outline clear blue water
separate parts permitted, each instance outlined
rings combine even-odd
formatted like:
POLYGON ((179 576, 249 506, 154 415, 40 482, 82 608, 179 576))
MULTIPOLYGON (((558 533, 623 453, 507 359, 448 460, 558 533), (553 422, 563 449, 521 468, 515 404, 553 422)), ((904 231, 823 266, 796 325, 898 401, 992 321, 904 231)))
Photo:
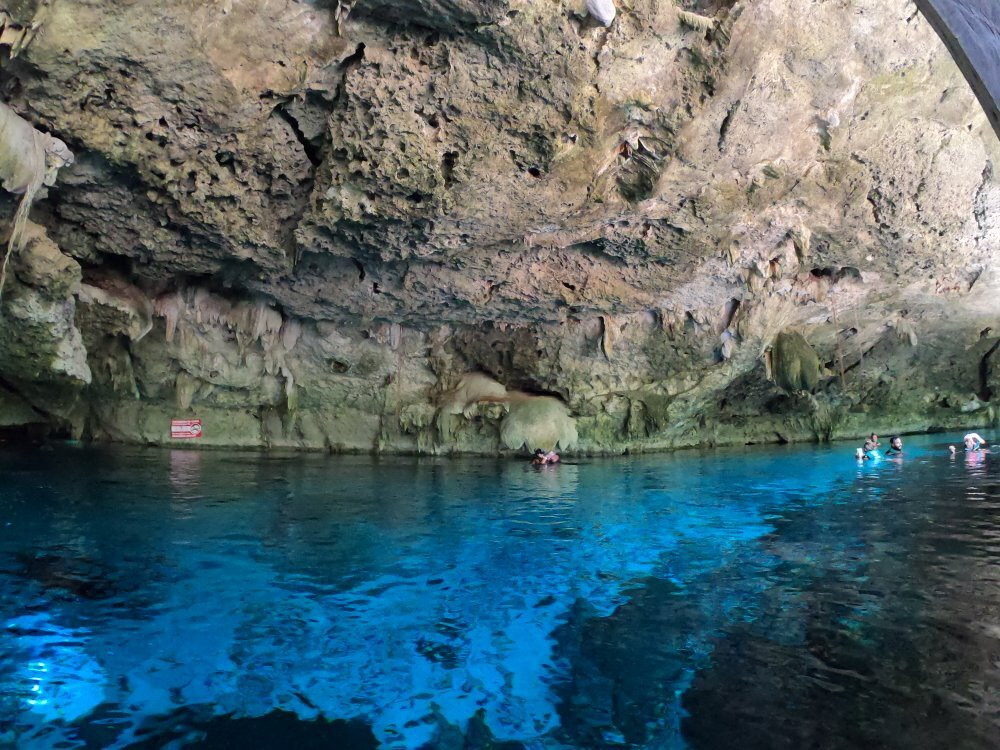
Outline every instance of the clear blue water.
POLYGON ((858 465, 849 446, 795 447, 587 461, 540 469, 509 461, 388 459, 71 447, 0 454, 0 745, 21 748, 187 747, 492 748, 632 747, 679 748, 996 747, 1000 731, 1000 452, 971 459, 945 451, 954 436, 908 439, 905 459, 858 465))

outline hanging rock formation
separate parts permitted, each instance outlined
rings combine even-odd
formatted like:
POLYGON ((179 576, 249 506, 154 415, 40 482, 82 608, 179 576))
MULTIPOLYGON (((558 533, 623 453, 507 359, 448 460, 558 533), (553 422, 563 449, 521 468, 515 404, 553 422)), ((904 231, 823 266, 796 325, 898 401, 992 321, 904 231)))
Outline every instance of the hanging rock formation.
POLYGON ((607 27, 611 25, 615 18, 616 14, 616 8, 612 0, 587 0, 587 9, 590 15, 603 25, 607 27))
POLYGON ((818 357, 803 335, 796 332, 781 332, 776 338, 772 349, 774 382, 788 392, 806 391, 811 392, 818 386, 820 377, 820 365, 818 357))
MULTIPOLYGON (((677 446, 808 439, 991 423, 996 417, 992 362, 1000 335, 1000 187, 996 171, 1000 145, 970 87, 927 21, 908 0, 803 4, 795 0, 637 0, 631 3, 507 0, 424 0, 316 3, 293 0, 183 0, 161 3, 24 0, 2 20, 19 39, 0 37, 2 99, 34 130, 67 143, 76 158, 33 203, 23 251, 14 256, 0 322, 0 425, 30 424, 95 439, 167 443, 170 418, 202 417, 206 444, 363 450, 493 452, 555 442, 585 452, 664 449, 677 446)), ((3 194, 0 215, 9 228, 20 196, 3 194)))
POLYGON ((0 295, 6 276, 6 272, 11 256, 20 249, 32 202, 44 185, 53 185, 59 169, 72 163, 73 155, 62 141, 35 129, 8 106, 0 102, 0 184, 8 191, 22 196, 13 218, 6 249, 0 269, 0 295))

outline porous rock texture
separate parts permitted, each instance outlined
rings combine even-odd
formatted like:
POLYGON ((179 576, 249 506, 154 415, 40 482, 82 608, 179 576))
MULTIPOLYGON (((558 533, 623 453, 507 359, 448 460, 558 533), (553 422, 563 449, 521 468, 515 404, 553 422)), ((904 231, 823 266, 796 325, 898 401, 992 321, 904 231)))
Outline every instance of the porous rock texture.
MULTIPOLYGON (((61 434, 167 444, 170 418, 202 418, 205 444, 443 453, 562 447, 590 453, 835 437, 993 423, 1000 390, 1000 183, 995 175, 1000 146, 971 90, 929 25, 909 0, 635 0, 620 2, 607 28, 583 0, 175 0, 19 0, 8 15, 33 35, 3 49, 1 97, 36 128, 63 140, 77 158, 33 204, 30 243, 19 253, 3 299, 0 339, 0 425, 40 424, 61 434)), ((18 196, 6 195, 0 216, 11 217, 18 196)))

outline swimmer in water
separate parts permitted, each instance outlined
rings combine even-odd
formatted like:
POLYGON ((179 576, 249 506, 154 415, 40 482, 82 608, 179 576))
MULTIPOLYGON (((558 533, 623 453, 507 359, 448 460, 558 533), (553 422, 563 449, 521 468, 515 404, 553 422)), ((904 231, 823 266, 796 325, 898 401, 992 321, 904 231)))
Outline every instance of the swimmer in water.
POLYGON ((870 438, 866 439, 862 449, 865 460, 873 460, 878 459, 881 457, 876 449, 878 445, 877 436, 873 434, 870 438))
POLYGON ((977 433, 968 433, 963 439, 966 451, 969 452, 982 450, 986 450, 986 441, 977 433))
POLYGON ((546 465, 558 463, 560 459, 559 455, 553 451, 547 452, 540 448, 535 451, 534 457, 531 462, 534 465, 546 465))
POLYGON ((885 456, 894 455, 902 455, 903 451, 903 446, 901 438, 898 436, 893 436, 890 440, 889 448, 885 452, 885 456))

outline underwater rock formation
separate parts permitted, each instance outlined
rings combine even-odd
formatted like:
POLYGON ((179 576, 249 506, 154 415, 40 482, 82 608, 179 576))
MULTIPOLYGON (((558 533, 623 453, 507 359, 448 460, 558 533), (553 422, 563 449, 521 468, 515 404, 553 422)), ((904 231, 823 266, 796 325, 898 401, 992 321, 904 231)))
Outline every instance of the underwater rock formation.
MULTIPOLYGON (((928 23, 908 0, 819 3, 806 14, 795 0, 638 2, 619 6, 611 24, 609 3, 474 0, 332 3, 227 0, 162 4, 25 0, 8 11, 0 41, 2 98, 33 130, 61 140, 75 156, 30 209, 56 272, 35 271, 24 253, 4 295, 0 369, 0 424, 43 423, 56 432, 99 439, 167 443, 170 418, 202 418, 205 444, 371 451, 494 452, 552 440, 588 453, 651 450, 690 445, 798 440, 991 423, 996 417, 991 363, 998 343, 999 143, 967 82, 928 23), (470 371, 490 377, 502 390, 541 398, 563 426, 541 435, 521 426, 516 402, 448 401, 470 371), (815 355, 774 362, 784 331, 798 331, 815 355)), ((9 229, 19 196, 4 193, 0 212, 9 229)))

